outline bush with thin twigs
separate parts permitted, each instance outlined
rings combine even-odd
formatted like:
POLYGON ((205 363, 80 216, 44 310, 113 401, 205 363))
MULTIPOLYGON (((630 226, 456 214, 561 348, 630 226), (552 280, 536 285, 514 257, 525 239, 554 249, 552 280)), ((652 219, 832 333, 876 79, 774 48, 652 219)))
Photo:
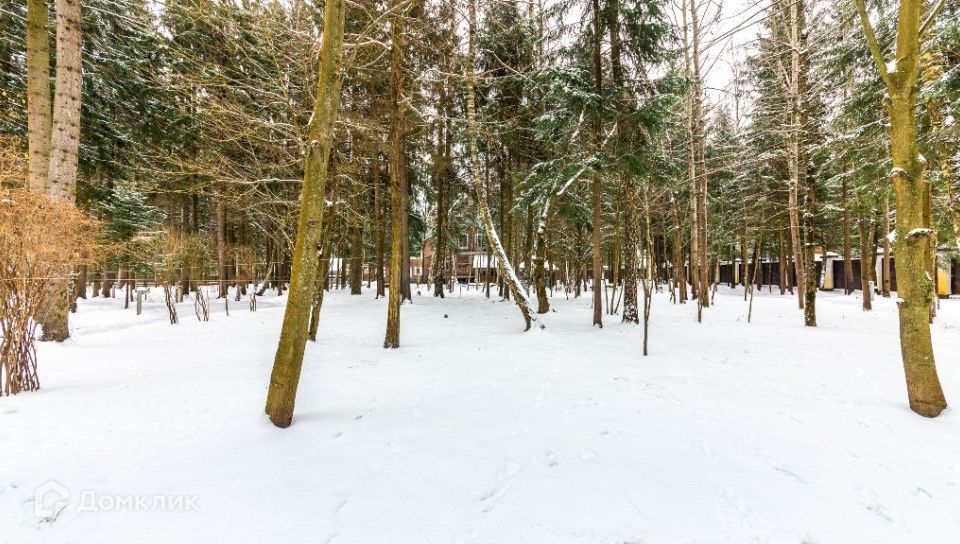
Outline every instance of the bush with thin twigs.
POLYGON ((238 245, 232 246, 235 262, 235 288, 236 286, 235 300, 240 301, 242 295, 246 293, 248 285, 252 282, 255 290, 259 269, 263 267, 259 263, 259 254, 254 246, 250 245, 238 245))
POLYGON ((178 282, 184 257, 185 246, 182 234, 166 229, 157 238, 155 254, 157 261, 154 265, 157 285, 162 286, 169 319, 171 324, 177 324, 179 320, 175 305, 176 299, 175 289, 178 282))
POLYGON ((15 137, 0 135, 0 187, 11 188, 17 188, 25 186, 27 163, 22 149, 23 145, 21 140, 15 137))
POLYGON ((51 293, 54 282, 62 280, 65 271, 91 259, 98 229, 96 222, 70 202, 20 189, 0 189, 0 330, 3 336, 0 342, 0 394, 10 395, 39 388, 35 342, 38 325, 36 318, 44 307, 51 293))

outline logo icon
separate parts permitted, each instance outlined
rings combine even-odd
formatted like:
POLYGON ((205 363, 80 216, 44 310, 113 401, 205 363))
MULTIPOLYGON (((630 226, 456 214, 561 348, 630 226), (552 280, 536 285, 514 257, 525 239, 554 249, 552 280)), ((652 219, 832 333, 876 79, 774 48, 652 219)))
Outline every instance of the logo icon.
POLYGON ((68 489, 57 481, 50 480, 43 484, 36 489, 34 495, 34 503, 35 515, 39 518, 49 521, 55 520, 60 513, 66 506, 69 501, 70 493, 68 489))

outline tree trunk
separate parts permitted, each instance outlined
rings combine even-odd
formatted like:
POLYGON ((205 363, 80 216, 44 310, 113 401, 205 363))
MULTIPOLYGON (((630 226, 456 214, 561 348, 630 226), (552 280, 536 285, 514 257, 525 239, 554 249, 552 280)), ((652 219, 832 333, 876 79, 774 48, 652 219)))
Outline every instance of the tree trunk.
POLYGON ((674 278, 679 288, 678 297, 680 303, 684 303, 688 300, 686 276, 683 257, 682 228, 679 217, 679 211, 675 195, 670 195, 671 214, 673 221, 673 230, 674 230, 672 243, 674 278))
POLYGON ((787 157, 789 177, 788 185, 790 229, 799 308, 804 308, 806 286, 804 248, 802 243, 799 194, 801 173, 800 154, 801 138, 800 71, 801 67, 800 34, 800 11, 802 7, 798 1, 792 1, 789 6, 789 27, 790 61, 788 94, 789 102, 789 125, 787 129, 787 157))
MULTIPOLYGON (((400 291, 402 300, 412 301, 410 270, 409 221, 409 177, 407 169, 407 160, 406 151, 404 147, 403 134, 401 131, 400 135, 401 163, 400 176, 401 174, 401 211, 400 215, 401 223, 402 245, 402 258, 400 291)), ((401 115, 401 127, 403 121, 401 115)))
POLYGON ((890 221, 889 196, 884 196, 883 242, 882 285, 882 295, 887 298, 890 298, 891 284, 891 247, 889 235, 891 226, 890 221))
POLYGON ((644 235, 645 271, 643 281, 644 296, 643 301, 643 355, 648 356, 649 322, 650 318, 654 285, 654 277, 653 279, 654 268, 652 263, 653 255, 653 241, 651 236, 650 221, 650 215, 649 188, 645 185, 643 189, 644 210, 643 214, 644 222, 644 235))
POLYGON ((468 52, 465 69, 466 73, 467 113, 467 136, 473 183, 479 214, 484 225, 488 241, 497 260, 498 270, 511 292, 525 322, 525 330, 529 330, 536 317, 531 311, 529 300, 517 277, 495 228, 487 199, 487 192, 483 181, 478 151, 478 130, 476 118, 475 93, 476 34, 477 28, 476 0, 468 0, 468 17, 469 29, 468 52))
MULTIPOLYGON (((391 99, 389 145, 389 164, 391 199, 391 241, 387 324, 384 343, 384 348, 398 348, 400 344, 400 308, 403 291, 401 285, 404 277, 403 269, 408 267, 408 261, 404 264, 404 217, 406 213, 403 177, 404 160, 403 153, 403 90, 404 76, 402 64, 403 60, 403 23, 404 13, 398 13, 392 18, 391 29, 391 70, 390 77, 391 99)), ((393 9, 397 9, 397 0, 392 3, 393 9)))
POLYGON ((47 194, 50 156, 51 134, 51 96, 49 76, 50 66, 48 23, 48 8, 45 0, 27 0, 27 36, 26 40, 27 68, 28 150, 29 154, 28 171, 28 180, 30 191, 47 194))
POLYGON ((228 269, 226 263, 226 212, 224 199, 222 193, 218 192, 214 195, 215 203, 215 237, 217 258, 218 298, 227 298, 227 281, 228 269))
POLYGON ((843 210, 843 257, 844 293, 848 295, 853 292, 853 276, 851 242, 851 232, 850 217, 848 203, 848 178, 845 176, 842 183, 841 202, 841 206, 843 210))
POLYGON ((546 244, 545 233, 549 210, 549 200, 544 208, 541 218, 536 228, 533 254, 533 277, 538 304, 537 314, 544 314, 549 312, 550 306, 546 286, 545 268, 546 252, 546 244))
POLYGON ((381 178, 382 170, 379 154, 373 169, 374 199, 375 242, 376 280, 377 284, 376 293, 376 299, 385 296, 385 277, 384 273, 385 255, 385 238, 384 233, 385 229, 384 206, 382 195, 382 185, 381 178))
POLYGON ((355 209, 351 216, 351 226, 350 239, 351 243, 350 262, 350 276, 349 281, 350 285, 351 295, 358 295, 362 294, 362 286, 364 259, 363 255, 362 234, 362 226, 363 220, 360 209, 363 203, 363 194, 362 187, 359 181, 359 172, 354 171, 354 178, 355 182, 354 193, 355 209))
POLYGON ((274 363, 266 405, 266 413, 277 427, 288 427, 291 423, 308 330, 307 321, 310 312, 318 258, 317 246, 320 240, 324 206, 326 177, 340 97, 340 66, 342 58, 345 5, 345 0, 326 0, 324 8, 324 24, 320 50, 319 70, 313 115, 307 129, 308 142, 305 161, 301 205, 295 244, 289 296, 284 316, 279 344, 274 363))
MULTIPOLYGON (((512 182, 510 178, 510 171, 506 164, 510 158, 507 154, 507 158, 503 160, 501 171, 500 193, 501 197, 500 202, 500 212, 502 239, 507 256, 511 256, 511 251, 513 247, 513 217, 511 210, 513 203, 512 186, 512 182)), ((509 289, 503 289, 504 283, 502 280, 501 283, 502 295, 504 299, 509 300, 510 296, 509 289)), ((517 262, 514 258, 510 262, 517 262)), ((505 154, 510 152, 505 149, 505 154)))
MULTIPOLYGON (((434 284, 434 297, 444 297, 443 289, 445 282, 444 273, 446 242, 446 217, 448 212, 447 205, 447 169, 448 151, 447 144, 448 138, 446 121, 438 125, 438 138, 437 147, 441 148, 438 159, 438 165, 435 177, 437 192, 436 224, 433 247, 433 258, 431 274, 434 284)), ((442 105, 446 102, 445 86, 440 98, 442 105)))
POLYGON ((782 295, 786 293, 787 273, 787 261, 782 225, 778 227, 778 281, 780 293, 782 295))
POLYGON ((333 221, 336 216, 339 199, 339 184, 334 170, 335 166, 331 164, 328 168, 329 191, 328 200, 332 203, 329 210, 325 214, 327 219, 322 222, 321 233, 320 252, 317 276, 314 281, 313 301, 311 310, 308 335, 310 341, 316 341, 319 324, 319 318, 324 300, 324 296, 328 286, 329 273, 333 253, 332 248, 333 221))
POLYGON ((80 0, 56 0, 57 22, 56 57, 57 61, 53 124, 51 136, 51 155, 48 175, 51 195, 73 202, 76 200, 77 160, 79 144, 82 75, 81 68, 80 0))
MULTIPOLYGON (((602 231, 601 216, 602 192, 601 177, 599 173, 595 171, 592 182, 592 240, 593 324, 602 328, 602 300, 601 296, 602 274, 602 257, 601 253, 602 231)), ((602 69, 601 46, 602 35, 601 16, 601 9, 599 0, 593 0, 594 32, 593 55, 594 67, 594 90, 598 96, 603 92, 602 83, 602 69)), ((602 120, 598 113, 594 116, 593 127, 593 139, 594 153, 599 156, 602 146, 601 142, 602 120)))
MULTIPOLYGON (((49 195, 72 203, 76 201, 76 185, 78 165, 82 76, 81 67, 81 10, 79 0, 56 0, 57 21, 56 52, 57 67, 52 129, 50 140, 50 159, 47 179, 49 195)), ((41 340, 61 342, 69 338, 68 316, 73 294, 68 281, 69 270, 58 271, 64 277, 51 282, 47 303, 40 316, 43 333, 41 340)))
MULTIPOLYGON (((803 221, 805 246, 801 253, 805 258, 803 275, 804 283, 804 318, 805 326, 816 326, 816 297, 818 286, 818 278, 816 272, 814 243, 817 212, 815 177, 810 174, 808 143, 806 139, 809 117, 807 103, 807 37, 805 3, 801 0, 794 0, 791 4, 791 55, 793 68, 796 72, 796 116, 797 124, 794 128, 796 139, 798 180, 803 183, 804 191, 803 221)), ((826 266, 826 259, 822 255, 822 265, 826 266)), ((821 251, 825 254, 825 246, 821 251)))
POLYGON ((871 280, 871 271, 874 267, 872 245, 868 234, 873 232, 872 226, 867 224, 866 214, 861 213, 858 223, 858 232, 860 240, 860 277, 862 297, 862 307, 864 311, 868 311, 872 310, 872 302, 873 294, 869 287, 869 283, 871 280))
MULTIPOLYGON (((620 181, 623 188, 623 309, 622 322, 640 324, 640 314, 637 293, 637 273, 639 266, 637 259, 639 244, 637 229, 639 222, 638 218, 639 200, 636 187, 631 178, 625 177, 620 181)), ((614 0, 610 5, 609 28, 612 83, 619 92, 616 106, 619 114, 626 115, 630 107, 622 63, 622 47, 620 35, 620 0, 614 0)), ((624 121, 617 120, 616 131, 619 144, 626 139, 627 128, 624 121)), ((649 221, 648 209, 644 218, 649 221)), ((648 294, 645 290, 645 309, 648 294)), ((615 273, 619 266, 613 266, 615 273)), ((650 278, 645 278, 645 286, 650 278)), ((653 257, 648 253, 647 260, 653 257)), ((617 285, 616 279, 612 282, 617 285)))
MULTIPOLYGON (((924 178, 925 162, 920 159, 917 143, 916 108, 920 47, 922 0, 901 0, 899 5, 894 70, 888 73, 887 64, 873 32, 863 0, 856 0, 856 5, 877 69, 887 86, 893 182, 897 213, 895 246, 901 349, 911 409, 924 417, 936 417, 947 407, 936 369, 929 326, 929 308, 931 304, 932 278, 927 274, 925 254, 928 250, 934 227, 925 211, 925 198, 929 197, 924 178)), ((927 21, 932 24, 932 14, 927 21)))
POLYGON ((691 104, 693 139, 692 157, 694 170, 693 182, 696 186, 696 195, 698 199, 697 210, 698 216, 697 220, 699 276, 698 281, 700 288, 698 299, 698 308, 705 308, 710 306, 710 265, 708 241, 708 180, 705 161, 705 145, 706 147, 700 51, 700 23, 697 3, 691 0, 691 42, 692 100, 691 104))

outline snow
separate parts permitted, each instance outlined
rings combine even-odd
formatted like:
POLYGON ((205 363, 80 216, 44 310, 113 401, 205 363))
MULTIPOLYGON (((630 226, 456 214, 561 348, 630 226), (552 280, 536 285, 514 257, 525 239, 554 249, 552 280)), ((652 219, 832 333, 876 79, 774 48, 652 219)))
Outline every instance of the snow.
MULTIPOLYGON (((229 318, 218 300, 209 323, 193 319, 190 300, 180 305, 181 325, 167 324, 161 292, 153 290, 139 318, 118 299, 81 301, 70 341, 39 346, 41 391, 0 399, 0 543, 265 542, 398 543, 647 543, 954 542, 960 531, 960 416, 951 408, 935 420, 915 416, 906 406, 893 299, 877 298, 874 312, 861 312, 859 294, 818 293, 818 329, 805 328, 794 296, 757 291, 750 325, 741 291, 721 286, 701 325, 695 322, 696 304, 671 305, 665 293, 655 295, 649 358, 640 356, 642 330, 606 315, 604 329, 591 328, 590 298, 554 297, 546 328, 526 332, 513 302, 488 301, 476 291, 459 290, 441 301, 425 294, 403 307, 401 349, 382 350, 386 300, 334 291, 325 298, 318 342, 308 346, 293 427, 282 431, 269 424, 262 411, 285 297, 260 297, 256 312, 231 299, 229 318), (70 493, 58 513, 41 520, 36 507, 55 504, 59 493, 70 493), (33 504, 36 489, 45 492, 43 505, 33 504)), ((944 300, 932 332, 947 398, 960 402, 960 300, 944 300)))

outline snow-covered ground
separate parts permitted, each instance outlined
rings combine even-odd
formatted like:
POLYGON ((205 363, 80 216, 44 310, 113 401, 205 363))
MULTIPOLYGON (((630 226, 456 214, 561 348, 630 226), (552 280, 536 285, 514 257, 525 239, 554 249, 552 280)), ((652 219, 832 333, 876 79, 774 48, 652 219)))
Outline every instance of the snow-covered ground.
MULTIPOLYGON (((956 543, 960 537, 960 414, 953 408, 931 421, 907 410, 893 300, 878 300, 874 313, 861 312, 859 296, 818 295, 818 329, 804 329, 794 296, 758 295, 749 325, 741 292, 721 286, 717 303, 697 325, 694 305, 671 305, 664 294, 654 299, 650 357, 640 355, 641 330, 608 315, 605 329, 590 328, 590 300, 556 297, 544 329, 523 333, 516 307, 466 291, 443 300, 421 295, 402 309, 402 349, 384 351, 385 301, 336 290, 326 298, 319 341, 308 347, 293 427, 282 431, 269 424, 262 411, 285 298, 261 298, 256 313, 231 300, 229 318, 218 301, 210 323, 197 322, 189 302, 180 305, 181 325, 168 325, 160 293, 155 292, 139 318, 115 299, 82 301, 68 343, 39 346, 41 391, 0 399, 0 543, 89 543, 461 543, 956 543)), ((960 300, 944 301, 933 331, 940 372, 949 399, 960 404, 960 300)))

